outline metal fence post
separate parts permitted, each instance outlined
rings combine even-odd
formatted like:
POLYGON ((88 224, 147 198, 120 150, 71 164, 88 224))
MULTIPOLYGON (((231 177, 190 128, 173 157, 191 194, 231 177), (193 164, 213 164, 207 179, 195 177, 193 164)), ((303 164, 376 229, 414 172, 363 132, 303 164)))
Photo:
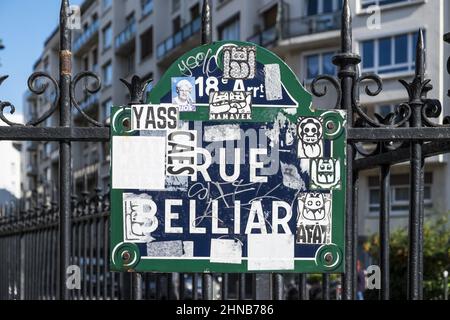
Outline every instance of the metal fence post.
MULTIPOLYGON (((413 141, 411 145, 411 169, 410 174, 411 184, 409 233, 408 298, 411 300, 418 300, 422 299, 423 265, 423 253, 421 250, 423 239, 423 230, 424 208, 423 202, 424 184, 424 162, 422 150, 423 142, 419 141, 413 141)), ((429 80, 425 80, 425 53, 423 37, 423 33, 420 29, 416 52, 416 66, 415 70, 416 74, 412 83, 408 84, 403 80, 402 83, 408 91, 409 97, 409 101, 412 111, 410 126, 416 128, 422 127, 422 111, 424 104, 422 98, 430 88, 428 85, 429 80)))
MULTIPOLYGON (((354 147, 350 142, 347 146, 347 171, 346 180, 347 184, 346 207, 345 237, 346 241, 345 248, 345 273, 343 279, 344 285, 343 298, 347 300, 351 300, 355 298, 356 292, 356 261, 357 239, 357 214, 353 207, 357 195, 355 188, 353 188, 354 179, 353 164, 355 153, 354 147)), ((352 22, 351 11, 348 0, 344 0, 342 16, 341 45, 341 53, 337 54, 333 59, 333 63, 339 67, 339 71, 338 75, 341 82, 342 94, 341 109, 347 110, 347 128, 352 128, 354 120, 352 91, 356 73, 356 66, 360 63, 361 59, 358 55, 352 53, 352 22)))
MULTIPOLYGON (((60 244, 59 259, 60 259, 59 268, 60 285, 59 286, 59 299, 66 300, 69 298, 69 293, 66 287, 66 272, 70 262, 71 220, 70 202, 71 192, 71 141, 64 141, 60 143, 59 183, 60 195, 59 239, 60 244)), ((69 22, 69 0, 63 0, 61 5, 60 20, 60 117, 60 127, 71 127, 71 105, 70 90, 72 69, 71 36, 71 31, 68 26, 69 22)))

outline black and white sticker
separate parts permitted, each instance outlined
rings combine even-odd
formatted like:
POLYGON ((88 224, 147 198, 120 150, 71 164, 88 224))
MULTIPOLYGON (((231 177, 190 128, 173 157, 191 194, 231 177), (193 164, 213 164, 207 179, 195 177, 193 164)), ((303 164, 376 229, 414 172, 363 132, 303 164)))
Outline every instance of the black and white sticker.
POLYGON ((210 120, 251 120, 252 112, 252 92, 244 92, 238 91, 236 92, 212 92, 210 95, 210 120))
POLYGON ((307 117, 309 118, 304 118, 299 122, 297 130, 298 130, 299 143, 298 148, 298 155, 300 159, 310 159, 319 158, 323 156, 323 126, 320 118, 307 117))
POLYGON ((315 159, 311 161, 310 176, 311 174, 311 186, 310 186, 312 190, 327 190, 340 189, 341 185, 341 168, 339 159, 325 158, 315 159))
POLYGON ((256 46, 225 46, 223 49, 224 77, 224 79, 241 80, 251 79, 255 78, 256 70, 256 46))
POLYGON ((173 130, 177 129, 178 125, 179 114, 179 110, 177 106, 170 104, 162 104, 160 105, 136 105, 132 106, 131 115, 131 120, 132 130, 141 131, 169 130, 173 130))
POLYGON ((301 193, 298 198, 297 221, 297 225, 296 244, 331 244, 331 225, 332 219, 331 215, 332 203, 331 194, 319 193, 301 193))

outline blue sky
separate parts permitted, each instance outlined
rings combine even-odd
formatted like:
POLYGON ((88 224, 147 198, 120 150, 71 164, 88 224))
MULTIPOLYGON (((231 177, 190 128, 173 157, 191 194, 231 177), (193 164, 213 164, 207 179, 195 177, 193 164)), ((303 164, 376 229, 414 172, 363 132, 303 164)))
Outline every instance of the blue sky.
MULTIPOLYGON (((7 75, 11 76, 0 87, 0 100, 12 102, 16 107, 18 112, 22 112, 23 99, 23 95, 27 88, 27 80, 32 71, 32 67, 39 57, 42 51, 44 42, 58 24, 60 4, 60 0, 0 0, 0 39, 2 39, 5 49, 0 51, 0 75, 7 75)), ((72 0, 70 4, 80 4, 83 0, 72 0)))

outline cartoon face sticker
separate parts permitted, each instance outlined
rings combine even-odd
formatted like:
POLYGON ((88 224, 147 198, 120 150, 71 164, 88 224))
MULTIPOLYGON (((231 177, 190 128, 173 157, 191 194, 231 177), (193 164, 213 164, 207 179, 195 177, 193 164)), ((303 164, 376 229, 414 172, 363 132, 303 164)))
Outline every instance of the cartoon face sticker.
POLYGON ((298 152, 299 158, 318 158, 322 156, 323 152, 323 127, 321 122, 319 118, 304 118, 298 125, 299 148, 298 152))
POLYGON ((336 189, 340 188, 340 161, 337 159, 316 159, 311 162, 311 189, 316 190, 327 190, 336 189))
POLYGON ((331 194, 321 193, 303 193, 298 197, 297 218, 297 244, 322 244, 331 243, 331 194))

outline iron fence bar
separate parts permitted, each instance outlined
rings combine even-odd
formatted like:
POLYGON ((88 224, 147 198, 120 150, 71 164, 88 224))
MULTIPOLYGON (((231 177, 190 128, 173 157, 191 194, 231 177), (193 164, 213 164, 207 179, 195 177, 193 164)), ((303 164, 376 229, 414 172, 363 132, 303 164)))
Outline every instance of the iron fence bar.
POLYGON ((240 273, 239 275, 238 273, 238 281, 239 295, 239 299, 241 300, 245 300, 246 298, 246 276, 244 273, 240 273))
POLYGON ((101 221, 100 217, 95 219, 96 233, 96 243, 95 247, 96 261, 96 299, 99 300, 101 296, 101 284, 100 280, 101 272, 100 256, 101 242, 101 231, 102 233, 101 226, 101 221))
POLYGON ((282 274, 278 273, 274 274, 273 273, 274 289, 274 300, 284 300, 284 278, 282 274))
POLYGON ((213 300, 213 275, 209 273, 204 273, 202 279, 202 294, 203 300, 213 300))
POLYGON ((299 281, 298 285, 299 293, 299 300, 307 300, 307 274, 299 274, 299 281))
MULTIPOLYGON (((361 61, 360 57, 352 52, 352 21, 351 12, 348 0, 344 0, 342 14, 341 39, 341 53, 337 54, 333 59, 333 63, 339 67, 339 71, 338 76, 341 82, 342 94, 341 109, 346 110, 347 114, 347 128, 352 129, 354 120, 352 92, 356 74, 356 67, 361 61)), ((351 209, 354 200, 353 175, 354 147, 349 143, 346 148, 347 158, 347 167, 346 180, 347 184, 346 203, 345 242, 345 272, 343 276, 343 285, 344 283, 343 297, 347 300, 354 300, 356 293, 356 254, 356 245, 354 236, 357 231, 355 222, 356 218, 355 212, 351 209)))
MULTIPOLYGON (((411 182, 410 199, 411 204, 410 211, 409 234, 408 293, 409 300, 420 300, 422 297, 422 288, 421 257, 423 253, 420 252, 420 244, 423 238, 422 230, 423 222, 423 203, 421 202, 423 198, 424 176, 424 162, 422 150, 422 141, 413 141, 411 147, 411 168, 410 175, 411 182)), ((420 31, 417 47, 416 60, 416 76, 414 80, 415 86, 411 84, 410 97, 410 103, 412 110, 412 115, 410 125, 416 128, 422 127, 422 112, 423 104, 422 100, 425 90, 425 83, 424 79, 425 67, 425 57, 422 31, 420 31)))
MULTIPOLYGON (((366 170, 376 168, 382 165, 393 165, 405 162, 411 160, 411 147, 401 148, 394 151, 379 154, 365 158, 359 159, 354 162, 353 170, 366 170)), ((424 158, 427 158, 435 156, 446 153, 450 153, 450 142, 436 142, 424 144, 422 149, 424 158)))
POLYGON ((225 272, 222 276, 222 283, 221 292, 222 300, 228 300, 228 294, 229 288, 228 284, 229 280, 229 275, 226 273, 225 272))
POLYGON ((390 256, 389 258, 390 250, 390 213, 391 209, 390 192, 390 165, 383 165, 380 170, 380 219, 379 223, 380 243, 380 256, 381 278, 381 285, 380 298, 383 300, 389 300, 390 296, 390 256))
POLYGON ((330 300, 330 275, 328 274, 323 274, 322 277, 322 299, 325 300, 330 300))
MULTIPOLYGON (((71 235, 70 231, 71 223, 71 143, 68 141, 60 142, 59 181, 59 186, 60 194, 59 201, 60 205, 59 216, 59 239, 60 245, 59 276, 60 278, 58 299, 66 300, 70 297, 66 285, 66 272, 70 262, 71 235)), ((60 20, 60 84, 60 127, 71 128, 71 105, 70 90, 72 69, 71 62, 72 57, 71 48, 71 31, 69 28, 69 0, 63 0, 61 5, 60 20)))
POLYGON ((198 298, 198 283, 199 277, 198 273, 194 273, 192 277, 193 277, 193 293, 192 298, 193 300, 197 300, 198 298))
POLYGON ((87 127, 85 128, 73 127, 0 127, 0 141, 31 141, 54 142, 110 142, 110 133, 108 128, 101 128, 87 127))
POLYGON ((430 128, 420 127, 420 130, 417 126, 416 128, 398 128, 394 129, 384 128, 349 128, 347 131, 348 137, 348 141, 357 142, 384 141, 408 141, 408 140, 420 142, 437 141, 448 141, 450 136, 450 127, 430 128))

